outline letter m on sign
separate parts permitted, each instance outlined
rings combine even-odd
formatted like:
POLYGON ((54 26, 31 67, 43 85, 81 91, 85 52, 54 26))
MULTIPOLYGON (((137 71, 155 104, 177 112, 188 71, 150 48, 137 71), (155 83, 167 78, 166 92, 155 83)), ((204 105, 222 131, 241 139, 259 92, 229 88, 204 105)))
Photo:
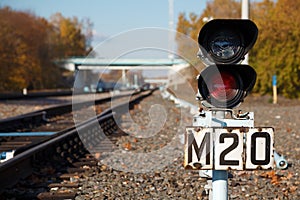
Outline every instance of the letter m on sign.
POLYGON ((212 149, 212 133, 211 135, 212 129, 210 128, 202 128, 188 127, 186 128, 185 143, 185 153, 184 166, 187 168, 191 168, 195 169, 196 165, 198 170, 200 165, 202 169, 211 169, 213 164, 212 159, 213 154, 212 149))

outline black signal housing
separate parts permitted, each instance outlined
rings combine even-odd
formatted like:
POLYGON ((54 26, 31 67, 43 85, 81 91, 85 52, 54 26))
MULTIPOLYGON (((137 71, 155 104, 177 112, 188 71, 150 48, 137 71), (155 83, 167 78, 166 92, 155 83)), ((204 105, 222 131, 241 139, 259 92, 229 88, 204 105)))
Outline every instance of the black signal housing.
POLYGON ((217 19, 208 22, 204 25, 199 34, 198 40, 199 46, 199 51, 198 55, 207 66, 200 74, 198 78, 198 90, 205 107, 233 108, 239 105, 244 99, 248 93, 254 87, 256 80, 256 73, 252 66, 237 64, 242 61, 247 53, 254 45, 258 35, 258 30, 255 24, 251 20, 229 19, 217 19))

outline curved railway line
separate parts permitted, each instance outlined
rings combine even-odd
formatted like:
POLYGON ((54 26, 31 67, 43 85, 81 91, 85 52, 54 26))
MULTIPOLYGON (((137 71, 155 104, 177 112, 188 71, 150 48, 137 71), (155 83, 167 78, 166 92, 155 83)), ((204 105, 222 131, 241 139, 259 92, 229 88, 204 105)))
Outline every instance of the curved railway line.
MULTIPOLYGON (((136 92, 131 95, 130 103, 121 98, 128 98, 128 94, 114 97, 114 99, 118 99, 118 103, 113 106, 110 103, 112 99, 110 97, 93 101, 74 103, 77 105, 70 103, 49 108, 0 121, 0 132, 7 132, 7 136, 0 139, 0 151, 5 151, 14 150, 14 157, 5 161, 0 164, 0 192, 15 185, 24 183, 25 177, 44 176, 48 173, 41 172, 41 170, 49 168, 62 172, 62 177, 55 177, 62 180, 63 184, 57 183, 50 185, 50 188, 59 186, 68 188, 73 187, 72 183, 65 184, 63 180, 72 175, 67 175, 63 176, 63 173, 69 172, 74 173, 82 172, 86 168, 97 163, 94 157, 88 153, 83 144, 88 145, 90 150, 96 147, 99 151, 99 145, 104 137, 116 137, 120 134, 124 134, 118 128, 116 122, 122 113, 129 109, 144 98, 152 94, 154 90, 136 92), (83 109, 95 105, 96 116, 81 122, 77 122, 76 127, 73 122, 72 107, 78 110, 83 109), (30 134, 19 136, 9 136, 9 133, 16 135, 25 131, 30 134), (45 129, 51 127, 51 132, 45 129), (44 128, 43 132, 37 132, 44 128), (84 133, 79 136, 78 132, 84 133)), ((21 195, 20 199, 33 199, 38 196, 41 199, 73 199, 74 192, 61 192, 48 194, 47 189, 49 186, 45 187, 45 183, 42 183, 40 192, 35 192, 27 196, 21 195)), ((105 144, 102 143, 100 148, 105 148, 105 144)))

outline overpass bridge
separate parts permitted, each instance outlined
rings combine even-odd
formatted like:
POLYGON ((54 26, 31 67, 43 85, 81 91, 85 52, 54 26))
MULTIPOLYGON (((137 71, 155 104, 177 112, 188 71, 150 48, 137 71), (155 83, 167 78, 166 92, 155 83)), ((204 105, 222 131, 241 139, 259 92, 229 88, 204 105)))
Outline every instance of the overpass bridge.
MULTIPOLYGON (((70 71, 74 71, 75 77, 75 82, 74 87, 82 88, 88 86, 86 87, 91 87, 91 85, 96 85, 99 79, 99 76, 95 75, 95 72, 101 70, 122 70, 122 83, 127 83, 126 74, 126 70, 169 70, 169 75, 171 71, 172 72, 176 72, 180 70, 189 66, 189 63, 182 59, 114 59, 92 58, 70 58, 57 61, 56 60, 56 64, 61 67, 70 71)), ((156 83, 166 83, 166 80, 161 81, 156 83)), ((156 80, 147 80, 152 82, 156 80)))
POLYGON ((171 68, 175 70, 180 68, 184 68, 188 66, 188 64, 185 60, 181 59, 113 59, 91 58, 70 58, 67 59, 56 61, 58 65, 66 69, 71 71, 82 70, 89 70, 104 69, 115 70, 138 69, 169 69, 171 68))

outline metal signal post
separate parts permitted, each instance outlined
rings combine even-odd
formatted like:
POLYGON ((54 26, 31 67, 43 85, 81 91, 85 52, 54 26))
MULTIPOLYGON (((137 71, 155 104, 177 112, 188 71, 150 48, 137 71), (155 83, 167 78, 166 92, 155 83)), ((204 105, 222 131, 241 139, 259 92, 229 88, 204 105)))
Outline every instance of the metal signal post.
POLYGON ((255 24, 251 20, 245 19, 215 19, 206 23, 201 29, 198 37, 199 49, 198 57, 202 60, 206 67, 198 76, 198 99, 207 110, 202 110, 198 115, 194 116, 193 127, 186 127, 185 148, 185 156, 184 165, 186 169, 207 170, 212 170, 212 184, 207 188, 213 191, 209 193, 211 198, 217 200, 228 199, 228 186, 227 182, 229 169, 240 170, 273 169, 274 165, 274 132, 272 127, 254 128, 254 114, 250 112, 243 113, 239 112, 235 113, 233 109, 240 105, 244 99, 254 86, 256 81, 256 73, 254 69, 247 64, 239 64, 244 60, 246 55, 255 43, 258 35, 258 30, 255 24))

